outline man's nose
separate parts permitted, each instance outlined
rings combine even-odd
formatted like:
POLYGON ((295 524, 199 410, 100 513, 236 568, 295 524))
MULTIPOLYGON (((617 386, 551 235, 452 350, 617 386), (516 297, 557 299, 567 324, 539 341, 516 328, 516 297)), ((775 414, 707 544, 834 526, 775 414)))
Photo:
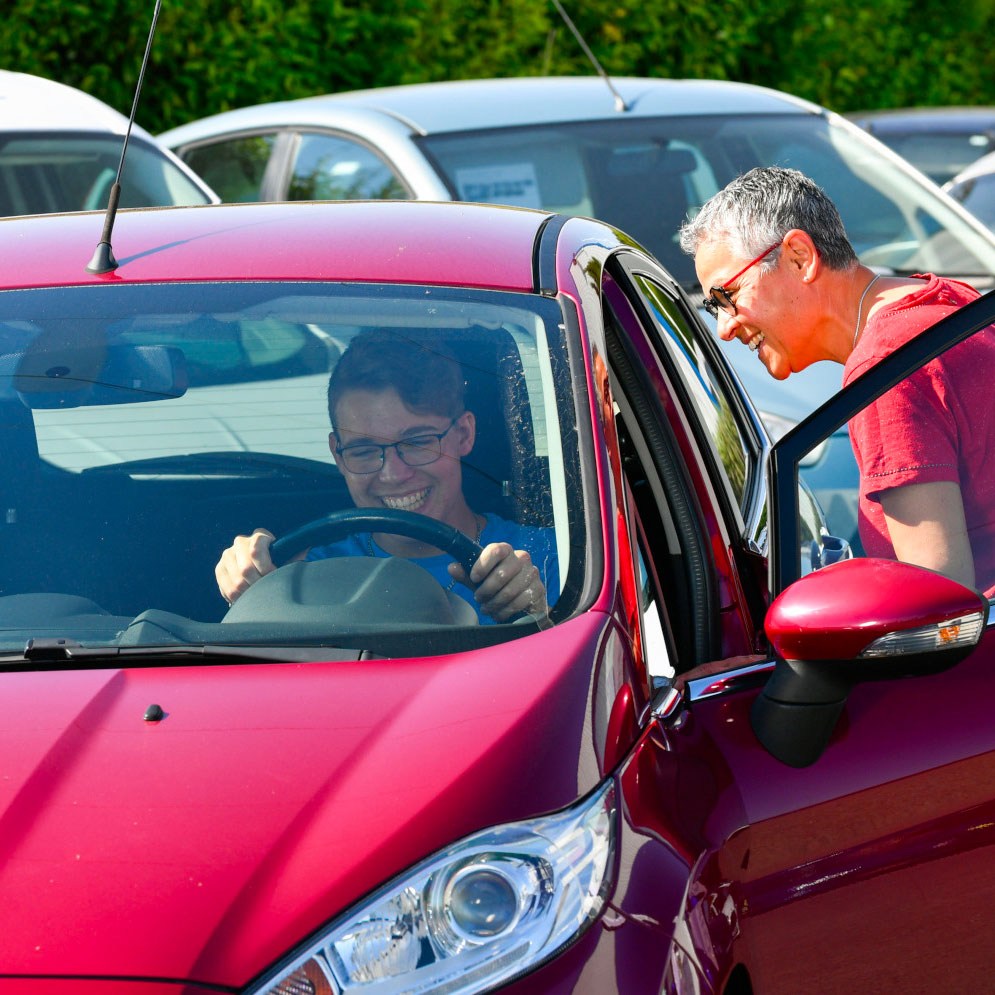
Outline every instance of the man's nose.
POLYGON ((411 474, 412 470, 400 457, 397 448, 394 446, 385 447, 384 454, 384 461, 381 470, 379 471, 381 478, 391 480, 397 479, 399 480, 404 479, 411 474))
POLYGON ((738 330, 740 326, 738 315, 728 313, 727 311, 720 309, 717 315, 717 335, 724 341, 730 341, 736 338, 738 330))

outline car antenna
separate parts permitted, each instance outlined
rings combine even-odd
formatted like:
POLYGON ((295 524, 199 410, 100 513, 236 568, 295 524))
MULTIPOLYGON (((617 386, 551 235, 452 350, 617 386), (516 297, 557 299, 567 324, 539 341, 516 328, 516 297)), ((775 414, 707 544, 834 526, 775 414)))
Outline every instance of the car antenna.
POLYGON ((577 28, 569 16, 559 0, 551 0, 562 18, 579 43, 582 49, 610 90, 614 97, 616 111, 625 112, 630 109, 623 98, 616 88, 577 28))
POLYGON ((86 268, 87 272, 95 274, 109 273, 117 268, 119 264, 114 255, 111 244, 111 234, 116 216, 121 190, 121 177, 133 123, 135 119, 139 97, 150 52, 155 29, 161 6, 161 0, 156 0, 152 22, 142 63, 127 127, 116 177, 110 191, 102 235, 91 259, 86 268))

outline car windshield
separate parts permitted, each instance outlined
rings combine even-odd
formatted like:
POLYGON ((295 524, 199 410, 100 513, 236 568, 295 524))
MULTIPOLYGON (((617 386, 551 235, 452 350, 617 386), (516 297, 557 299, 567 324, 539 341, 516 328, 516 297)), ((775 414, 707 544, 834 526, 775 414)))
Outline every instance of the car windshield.
MULTIPOLYGON (((104 209, 120 162, 123 136, 114 135, 48 133, 0 134, 0 216, 104 209)), ((210 203, 209 197, 159 149, 132 135, 123 172, 120 207, 196 205, 210 203)))
POLYGON ((907 274, 929 271, 989 286, 995 271, 995 247, 937 196, 936 190, 906 173, 854 128, 818 114, 798 114, 644 118, 612 120, 435 135, 418 139, 444 173, 458 199, 513 204, 599 218, 618 227, 652 251, 689 290, 697 287, 692 262, 678 247, 677 232, 684 219, 736 176, 760 164, 797 168, 817 181, 840 208, 847 231, 863 263, 881 271, 907 274))
MULTIPOLYGON (((4 557, 0 572, 0 650, 21 651, 27 640, 68 639, 87 647, 216 645, 349 647, 392 655, 436 654, 516 637, 569 614, 584 573, 583 510, 578 508, 578 454, 562 315, 555 302, 532 295, 430 287, 230 282, 33 289, 0 292, 0 430, 3 434, 4 557), (474 611, 471 592, 451 582, 448 556, 388 557, 374 540, 391 529, 365 520, 303 535, 286 557, 311 549, 312 562, 295 562, 262 578, 229 608, 215 581, 215 563, 236 536, 263 526, 279 538, 338 511, 402 511, 442 487, 461 488, 482 542, 507 541, 529 552, 545 583, 551 618, 524 615, 498 624, 474 611), (372 336, 402 344, 418 356, 406 375, 430 386, 406 406, 418 412, 416 430, 371 427, 343 415, 351 384, 345 382, 334 433, 330 438, 329 376, 353 345, 372 336), (474 430, 470 446, 452 455, 450 426, 464 423, 472 411, 474 430), (383 485, 388 467, 395 479, 406 474, 418 484, 383 485), (443 366, 437 389, 422 373, 443 366)), ((391 387, 355 385, 381 402, 391 387)))

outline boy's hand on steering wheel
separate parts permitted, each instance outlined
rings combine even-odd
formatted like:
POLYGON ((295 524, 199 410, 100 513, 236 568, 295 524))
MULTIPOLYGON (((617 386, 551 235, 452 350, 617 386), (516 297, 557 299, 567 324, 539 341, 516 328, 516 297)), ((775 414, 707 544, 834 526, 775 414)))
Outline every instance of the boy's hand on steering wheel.
POLYGON ((240 535, 235 538, 231 546, 224 551, 215 569, 215 575, 221 595, 231 605, 254 583, 264 575, 273 571, 275 567, 270 556, 269 548, 275 537, 270 531, 259 528, 248 536, 240 535))
POLYGON ((526 551, 513 549, 509 543, 489 543, 478 558, 468 577, 462 567, 455 563, 449 565, 448 571, 456 581, 470 587, 476 586, 474 597, 483 612, 499 622, 507 621, 520 613, 544 615, 548 612, 545 588, 540 578, 539 571, 526 551))

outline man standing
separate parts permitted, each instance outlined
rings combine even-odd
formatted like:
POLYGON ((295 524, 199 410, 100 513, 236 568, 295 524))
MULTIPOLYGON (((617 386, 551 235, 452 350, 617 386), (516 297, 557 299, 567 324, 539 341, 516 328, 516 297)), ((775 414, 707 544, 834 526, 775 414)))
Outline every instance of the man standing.
MULTIPOLYGON (((738 339, 752 349, 774 378, 781 380, 821 359, 844 363, 844 385, 928 327, 979 295, 971 286, 930 275, 883 276, 860 264, 836 208, 816 183, 795 170, 763 166, 743 174, 709 200, 681 232, 681 247, 694 257, 698 278, 708 293, 703 305, 717 318, 718 335, 725 340, 738 339)), ((919 370, 859 413, 849 425, 860 474, 859 527, 866 554, 899 559, 935 569, 969 586, 995 592, 995 458, 995 411, 989 399, 995 376, 995 330, 985 329, 919 370)))

